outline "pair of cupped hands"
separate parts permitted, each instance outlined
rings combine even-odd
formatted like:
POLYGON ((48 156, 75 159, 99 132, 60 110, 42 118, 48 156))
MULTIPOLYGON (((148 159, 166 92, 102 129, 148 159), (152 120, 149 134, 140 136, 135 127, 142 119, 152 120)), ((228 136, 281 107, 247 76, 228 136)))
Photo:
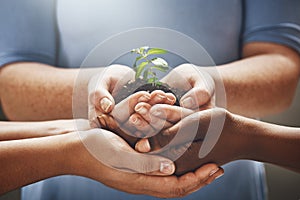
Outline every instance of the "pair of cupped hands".
POLYGON ((233 119, 225 109, 215 108, 215 92, 214 81, 210 75, 189 64, 185 64, 175 68, 160 81, 166 83, 173 88, 179 88, 186 91, 180 100, 180 106, 175 106, 176 97, 172 94, 157 90, 150 93, 142 91, 133 94, 116 104, 114 98, 125 84, 134 79, 135 72, 129 67, 121 65, 111 65, 90 79, 89 86, 89 120, 93 129, 81 133, 82 141, 91 154, 103 164, 111 168, 125 180, 130 177, 144 182, 125 186, 116 181, 104 184, 128 192, 138 194, 146 194, 161 197, 174 197, 183 196, 193 192, 210 183, 224 173, 220 165, 236 159, 235 150, 224 149, 233 139, 227 139, 230 128, 230 123, 227 119, 233 119), (224 128, 227 135, 222 134, 211 151, 207 156, 200 158, 198 154, 212 118, 226 118, 224 128), (175 173, 180 176, 171 175, 175 173))

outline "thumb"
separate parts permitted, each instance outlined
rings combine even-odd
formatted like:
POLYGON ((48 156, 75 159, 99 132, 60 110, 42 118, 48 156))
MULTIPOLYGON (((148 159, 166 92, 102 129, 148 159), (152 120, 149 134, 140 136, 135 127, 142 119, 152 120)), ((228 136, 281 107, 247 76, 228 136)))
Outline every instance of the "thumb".
POLYGON ((96 110, 98 110, 102 113, 108 113, 112 111, 114 107, 115 103, 114 99, 110 92, 109 91, 109 85, 110 87, 109 79, 104 78, 100 80, 99 81, 99 76, 94 76, 91 80, 89 84, 89 102, 94 106, 96 110))
POLYGON ((175 167, 174 163, 170 160, 166 158, 160 156, 145 154, 138 153, 135 153, 131 154, 127 154, 127 156, 123 156, 120 161, 119 166, 120 168, 120 165, 123 169, 125 168, 137 173, 142 173, 152 175, 156 175, 163 176, 172 175, 175 171, 175 167))
POLYGON ((94 129, 87 131, 81 131, 80 134, 83 143, 86 148, 91 152, 94 157, 107 166, 127 172, 136 173, 141 173, 155 175, 169 175, 173 174, 175 170, 175 166, 173 162, 166 158, 159 156, 139 153, 130 147, 128 143, 121 138, 115 134, 109 131, 101 129, 94 129))

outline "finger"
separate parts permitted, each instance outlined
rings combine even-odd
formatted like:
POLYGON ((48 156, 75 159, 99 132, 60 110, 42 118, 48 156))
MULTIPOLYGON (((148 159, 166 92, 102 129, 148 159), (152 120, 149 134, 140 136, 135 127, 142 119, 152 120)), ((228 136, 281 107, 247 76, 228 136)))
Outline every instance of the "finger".
MULTIPOLYGON (((125 121, 126 127, 133 127, 137 129, 137 132, 135 132, 135 136, 137 137, 148 138, 153 136, 159 133, 162 129, 155 129, 155 128, 151 122, 150 124, 141 117, 138 113, 135 113, 131 115, 127 123, 125 121)), ((161 126, 163 129, 165 121, 161 126)), ((168 127, 172 126, 172 124, 171 123, 168 127)))
POLYGON ((156 90, 152 92, 151 93, 151 98, 148 103, 151 105, 153 105, 163 103, 166 101, 167 97, 165 92, 161 90, 156 90))
POLYGON ((140 91, 131 95, 117 104, 111 114, 117 120, 122 123, 126 121, 130 116, 130 115, 134 113, 134 109, 137 103, 142 102, 146 102, 150 100, 150 95, 149 93, 144 91, 140 91))
POLYGON ((185 108, 192 109, 196 109, 204 105, 210 103, 208 102, 212 101, 213 95, 213 91, 210 91, 205 88, 199 87, 195 87, 189 91, 182 97, 180 101, 180 105, 185 108))
POLYGON ((143 102, 141 102, 137 104, 134 109, 136 113, 137 113, 143 117, 143 119, 144 119, 148 122, 152 121, 151 120, 151 117, 149 111, 151 109, 151 105, 147 103, 143 102))
POLYGON ((156 131, 153 128, 147 121, 143 119, 144 118, 137 113, 133 113, 135 114, 132 114, 129 118, 128 122, 138 130, 143 133, 144 133, 145 136, 151 137, 151 136, 147 134, 149 133, 153 133, 156 131))
POLYGON ((92 78, 89 84, 89 102, 93 105, 94 105, 96 110, 98 110, 103 113, 110 113, 113 108, 115 104, 114 99, 111 94, 109 90, 110 88, 110 83, 111 85, 110 79, 104 78, 102 77, 105 77, 100 75, 92 78))
POLYGON ((158 105, 154 105, 150 110, 150 114, 154 116, 168 121, 172 123, 176 123, 180 120, 193 113, 194 113, 194 111, 184 108, 177 106, 173 106, 164 104, 160 104, 158 105))
POLYGON ((148 139, 146 138, 144 138, 140 140, 136 143, 135 148, 135 150, 142 153, 147 153, 151 151, 151 147, 148 139))
POLYGON ((137 141, 138 139, 133 133, 137 130, 132 130, 126 129, 128 128, 123 125, 120 125, 112 116, 104 114, 102 114, 97 117, 98 122, 102 128, 112 131, 120 136, 125 140, 133 147, 137 141))
POLYGON ((114 165, 115 168, 121 169, 129 172, 140 173, 155 175, 172 175, 175 171, 175 167, 174 163, 170 160, 166 158, 161 157, 161 156, 142 154, 135 151, 130 147, 127 145, 123 145, 122 149, 120 149, 120 150, 117 157, 118 157, 117 161, 114 165))
POLYGON ((188 173, 184 175, 179 178, 179 187, 184 188, 181 190, 185 191, 185 195, 189 194, 196 191, 205 186, 209 184, 213 181, 215 177, 222 173, 222 170, 215 164, 206 164, 201 167, 194 172, 192 173, 188 173))
POLYGON ((160 175, 169 175, 173 174, 175 170, 175 166, 173 162, 166 158, 160 156, 143 154, 137 152, 129 146, 127 142, 112 132, 101 129, 94 129, 92 130, 80 132, 82 136, 85 146, 89 148, 89 149, 97 159, 108 166, 128 172, 139 173, 150 173, 160 175))
POLYGON ((150 114, 149 110, 151 109, 151 105, 147 103, 141 102, 142 103, 138 103, 135 108, 135 111, 142 116, 142 118, 146 120, 153 129, 157 130, 152 133, 154 134, 149 134, 152 136, 157 132, 166 128, 168 128, 172 126, 173 124, 167 121, 166 122, 166 117, 159 116, 162 118, 160 118, 150 114))
POLYGON ((115 168, 129 172, 138 173, 142 173, 152 175, 171 175, 175 172, 175 167, 174 163, 170 160, 159 156, 150 155, 138 153, 128 152, 129 149, 125 150, 122 151, 124 152, 120 152, 119 151, 118 160, 114 165, 115 168))
POLYGON ((168 92, 168 93, 163 92, 165 91, 160 90, 156 90, 151 93, 151 101, 150 99, 149 104, 153 105, 158 104, 166 104, 173 105, 176 101, 176 96, 172 93, 168 92))

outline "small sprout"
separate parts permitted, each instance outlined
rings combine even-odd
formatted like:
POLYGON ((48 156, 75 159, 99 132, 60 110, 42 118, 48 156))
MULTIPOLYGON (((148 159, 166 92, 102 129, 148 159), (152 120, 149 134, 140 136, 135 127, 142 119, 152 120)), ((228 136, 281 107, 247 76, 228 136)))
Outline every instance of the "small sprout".
POLYGON ((167 53, 167 51, 163 49, 157 48, 149 48, 148 46, 144 46, 136 49, 134 49, 130 52, 138 54, 133 65, 133 69, 134 69, 136 73, 135 75, 135 79, 142 79, 146 81, 147 83, 151 83, 154 85, 161 85, 161 82, 159 82, 155 72, 154 70, 158 70, 164 72, 168 71, 169 67, 167 61, 162 58, 157 57, 150 59, 149 57, 150 55, 163 54, 167 53))

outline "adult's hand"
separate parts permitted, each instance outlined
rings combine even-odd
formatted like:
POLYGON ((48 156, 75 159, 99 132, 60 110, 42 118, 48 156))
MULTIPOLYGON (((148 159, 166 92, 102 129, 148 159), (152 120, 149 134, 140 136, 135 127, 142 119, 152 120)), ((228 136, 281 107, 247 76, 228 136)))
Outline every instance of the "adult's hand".
POLYGON ((187 91, 182 97, 180 101, 180 106, 190 109, 197 110, 201 110, 214 107, 215 105, 215 86, 213 78, 209 74, 203 70, 199 70, 201 69, 191 64, 182 64, 174 69, 160 81, 166 83, 172 87, 181 89, 187 91))
MULTIPOLYGON (((134 80, 134 71, 130 68, 126 66, 122 65, 112 65, 103 70, 97 74, 92 77, 89 82, 88 87, 89 99, 88 104, 88 112, 89 118, 92 122, 98 115, 105 113, 109 113, 114 109, 115 103, 113 96, 117 94, 118 90, 128 82, 131 80, 134 80)), ((95 127, 95 123, 93 126, 95 127)))
POLYGON ((145 194, 164 198, 171 197, 179 197, 184 196, 197 190, 212 182, 216 178, 223 174, 223 170, 214 164, 208 164, 194 172, 188 173, 180 177, 172 176, 156 176, 159 175, 169 175, 173 173, 175 168, 171 161, 165 158, 159 156, 142 154, 136 152, 128 146, 126 142, 116 135, 108 131, 98 129, 94 129, 89 131, 79 133, 83 143, 79 143, 80 148, 74 148, 73 157, 74 174, 88 177, 99 181, 108 186, 127 192, 137 194, 145 194), (140 174, 146 172, 148 174, 140 174))
POLYGON ((247 137, 239 133, 240 122, 230 113, 223 109, 219 108, 208 109, 204 111, 200 111, 182 118, 183 111, 173 106, 164 105, 165 109, 161 112, 163 117, 177 119, 178 123, 173 126, 150 138, 139 141, 136 146, 139 151, 144 152, 155 151, 152 153, 173 159, 176 159, 176 170, 178 173, 182 173, 196 169, 204 164, 212 162, 221 165, 237 159, 243 158, 245 153, 248 152, 247 137), (206 152, 204 156, 199 153, 202 149, 202 153, 206 152), (209 128, 212 122, 214 128, 209 128))
MULTIPOLYGON (((165 104, 171 105, 175 103, 176 99, 174 95, 170 93, 166 93, 160 90, 156 90, 150 93, 144 91, 140 91, 133 94, 123 100, 116 105, 112 111, 108 114, 102 114, 98 116, 96 121, 94 121, 97 126, 110 130, 122 137, 124 139, 133 147, 139 138, 145 137, 149 137, 159 132, 165 123, 169 124, 168 122, 160 120, 155 123, 150 122, 143 119, 144 116, 148 121, 147 114, 141 115, 136 112, 137 109, 139 113, 147 112, 147 109, 152 106, 158 104, 164 105, 165 104), (137 106, 141 104, 142 106, 137 106)), ((151 118, 154 120, 154 117, 151 118)))

